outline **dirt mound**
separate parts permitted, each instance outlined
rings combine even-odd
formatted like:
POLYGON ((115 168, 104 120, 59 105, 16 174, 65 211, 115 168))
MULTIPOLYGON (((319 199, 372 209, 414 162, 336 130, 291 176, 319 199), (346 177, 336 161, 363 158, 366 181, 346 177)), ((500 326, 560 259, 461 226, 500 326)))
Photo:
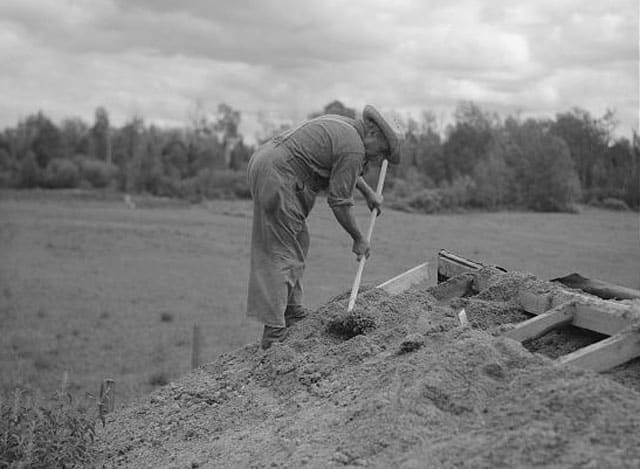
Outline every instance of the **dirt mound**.
POLYGON ((545 342, 527 344, 536 354, 516 342, 499 336, 509 323, 529 318, 511 299, 523 282, 536 281, 529 276, 504 274, 485 277, 480 293, 469 297, 448 299, 447 285, 411 290, 394 298, 377 289, 362 293, 354 311, 346 314, 346 298, 336 298, 293 327, 286 341, 263 353, 255 344, 221 356, 218 360, 161 389, 132 406, 108 417, 107 425, 99 436, 104 467, 330 467, 353 466, 378 467, 640 467, 640 394, 632 375, 639 375, 637 364, 606 375, 555 366, 544 354, 545 342), (464 306, 470 325, 461 326, 456 312, 464 306))

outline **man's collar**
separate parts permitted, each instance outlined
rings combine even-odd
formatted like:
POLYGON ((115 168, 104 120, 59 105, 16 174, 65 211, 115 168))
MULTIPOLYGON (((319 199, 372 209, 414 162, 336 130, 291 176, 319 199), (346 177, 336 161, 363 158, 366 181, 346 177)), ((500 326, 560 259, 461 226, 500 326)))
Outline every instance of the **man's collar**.
POLYGON ((364 121, 361 119, 354 119, 353 122, 356 129, 362 140, 364 141, 365 136, 365 132, 364 121))

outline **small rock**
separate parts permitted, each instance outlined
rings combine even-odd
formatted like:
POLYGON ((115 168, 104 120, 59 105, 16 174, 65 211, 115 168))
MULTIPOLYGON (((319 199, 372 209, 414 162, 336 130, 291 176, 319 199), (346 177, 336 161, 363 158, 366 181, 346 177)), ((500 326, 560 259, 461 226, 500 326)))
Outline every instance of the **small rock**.
POLYGON ((346 465, 351 463, 352 459, 351 457, 344 453, 339 451, 338 451, 332 456, 332 460, 339 463, 346 465))
POLYGON ((400 344, 398 352, 399 354, 403 354, 411 352, 416 350, 424 346, 424 336, 420 334, 414 333, 415 334, 410 334, 405 337, 400 344))

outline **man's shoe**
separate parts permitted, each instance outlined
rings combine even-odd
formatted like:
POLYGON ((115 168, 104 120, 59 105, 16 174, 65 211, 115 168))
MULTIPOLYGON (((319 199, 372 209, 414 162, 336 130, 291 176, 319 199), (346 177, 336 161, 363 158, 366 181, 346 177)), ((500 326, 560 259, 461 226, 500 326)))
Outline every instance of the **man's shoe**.
POLYGON ((303 305, 288 305, 285 311, 285 321, 286 327, 290 327, 296 323, 307 317, 308 313, 306 309, 301 306, 303 305))
POLYGON ((274 327, 266 325, 265 324, 261 341, 261 347, 264 351, 271 347, 272 343, 281 342, 285 340, 287 333, 286 327, 274 327))

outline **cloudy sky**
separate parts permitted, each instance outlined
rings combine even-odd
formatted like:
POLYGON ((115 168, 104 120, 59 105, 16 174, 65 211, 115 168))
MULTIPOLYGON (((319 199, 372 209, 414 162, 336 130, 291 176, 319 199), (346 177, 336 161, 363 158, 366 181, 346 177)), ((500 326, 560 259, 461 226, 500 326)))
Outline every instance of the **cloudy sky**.
POLYGON ((366 102, 416 118, 427 109, 445 124, 458 102, 466 99, 503 116, 514 113, 552 117, 577 105, 599 118, 608 108, 616 111, 619 122, 618 133, 627 136, 638 127, 638 0, 155 0, 0 0, 0 127, 12 126, 27 115, 40 109, 56 121, 77 115, 91 123, 96 106, 105 106, 113 124, 120 125, 136 114, 152 123, 183 126, 196 103, 211 111, 223 102, 242 112, 242 131, 249 140, 258 129, 261 116, 272 120, 297 121, 336 98, 359 110, 366 102))

